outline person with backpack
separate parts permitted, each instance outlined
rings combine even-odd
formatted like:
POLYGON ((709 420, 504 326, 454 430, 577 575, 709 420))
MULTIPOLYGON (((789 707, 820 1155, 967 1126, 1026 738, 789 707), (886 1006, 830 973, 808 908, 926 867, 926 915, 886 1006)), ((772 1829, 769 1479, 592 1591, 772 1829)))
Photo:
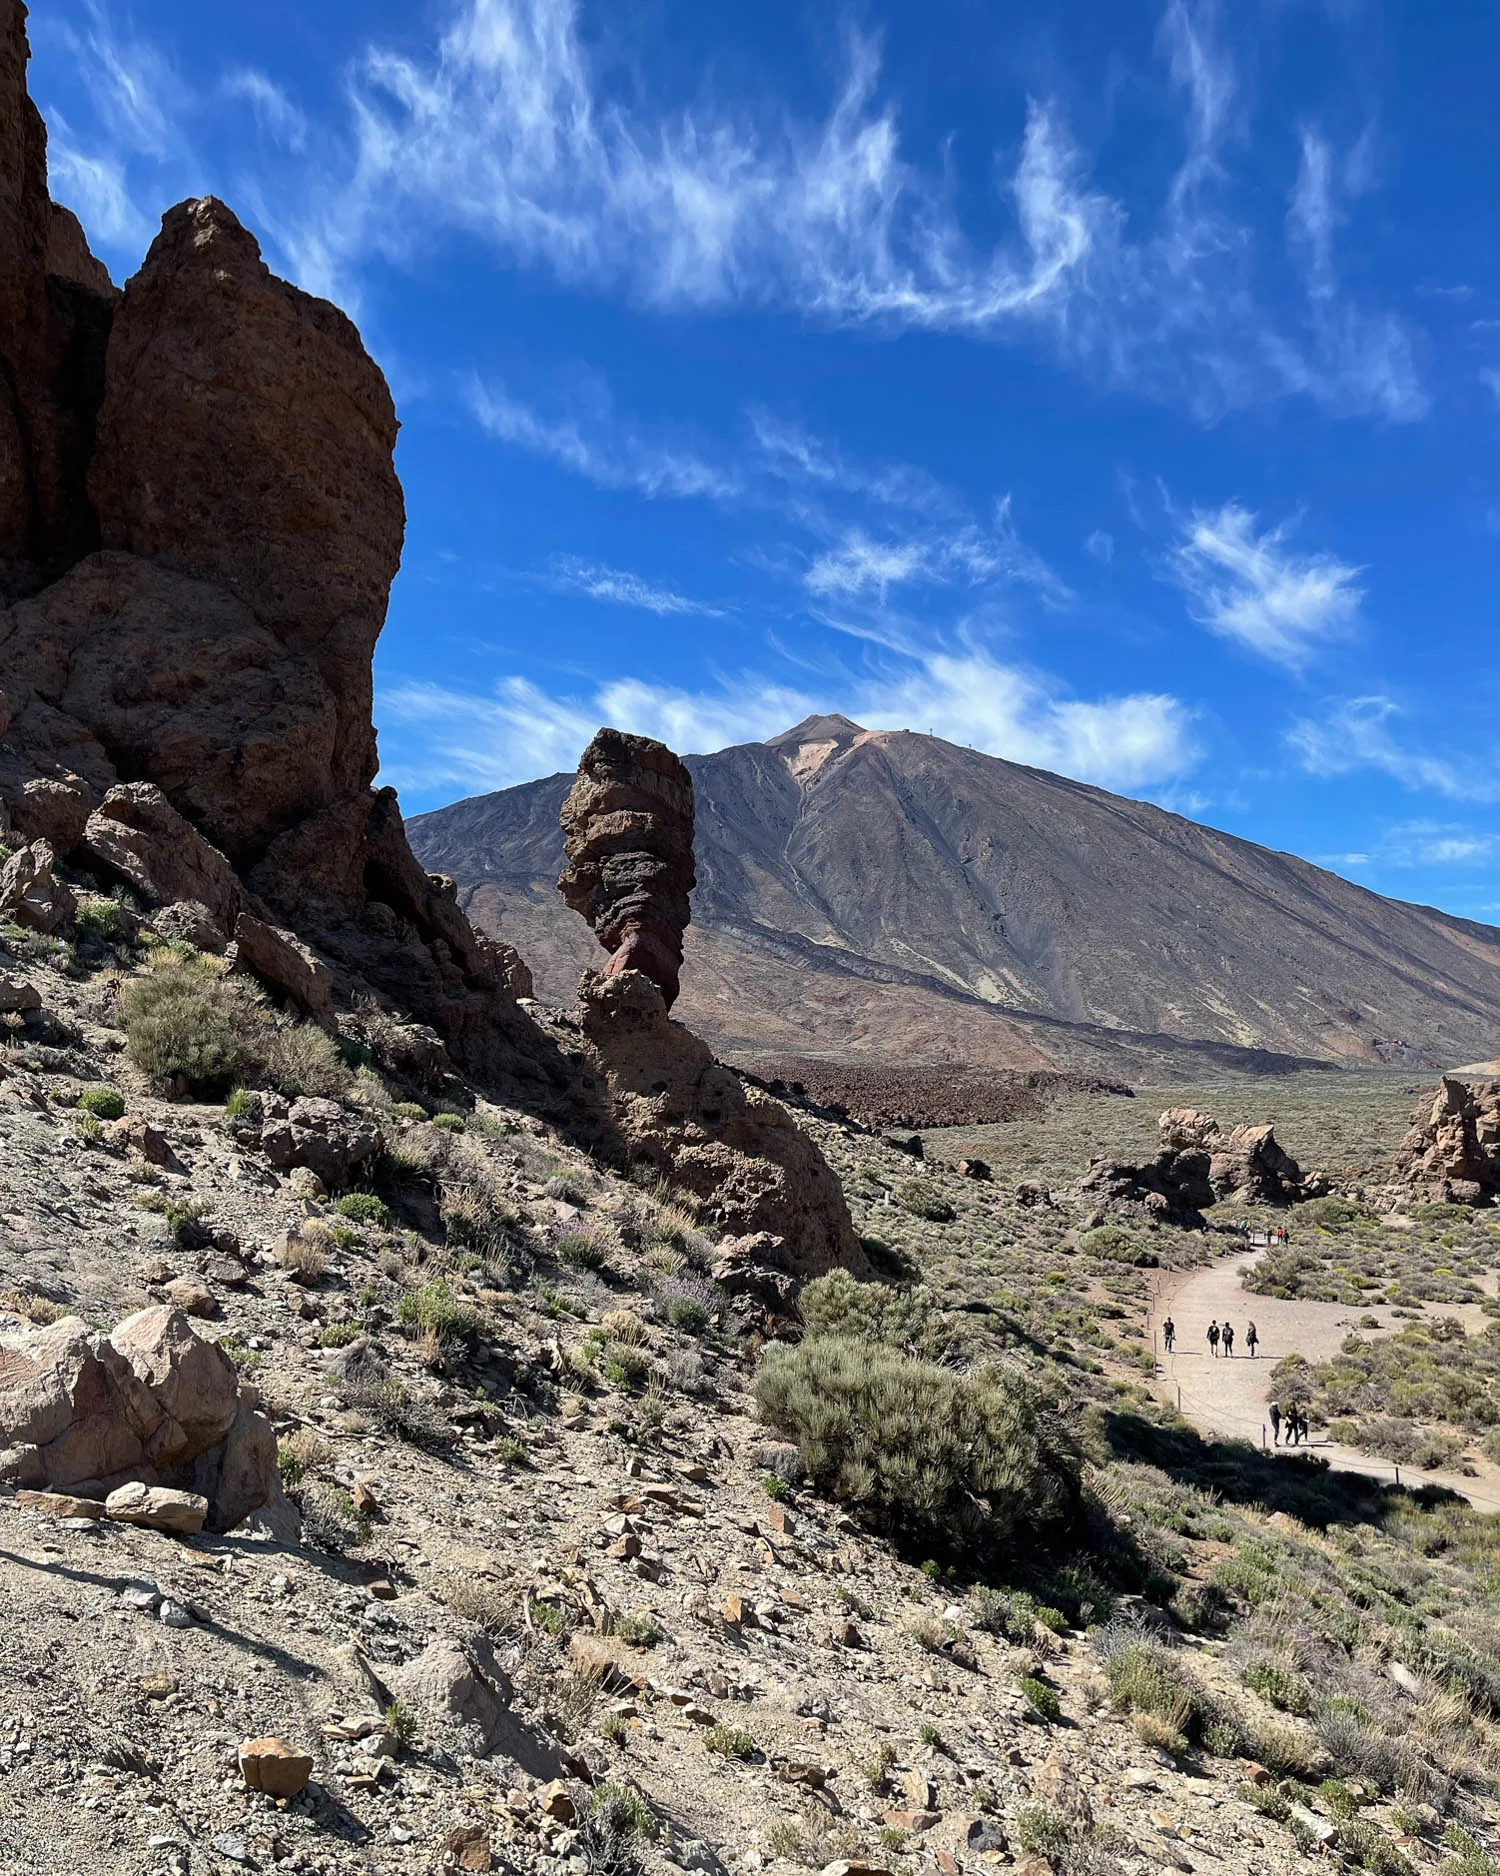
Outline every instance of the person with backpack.
POLYGON ((1246 1344, 1251 1359, 1255 1358, 1258 1346, 1258 1333, 1255 1323, 1252 1321, 1247 1324, 1246 1333, 1246 1344))
POLYGON ((1207 1331, 1207 1338, 1213 1356, 1217 1358, 1221 1332, 1216 1319, 1211 1322, 1207 1331))
POLYGON ((1222 1333, 1223 1350, 1226 1357, 1232 1357, 1235 1334, 1231 1323, 1226 1322, 1223 1326, 1222 1333))

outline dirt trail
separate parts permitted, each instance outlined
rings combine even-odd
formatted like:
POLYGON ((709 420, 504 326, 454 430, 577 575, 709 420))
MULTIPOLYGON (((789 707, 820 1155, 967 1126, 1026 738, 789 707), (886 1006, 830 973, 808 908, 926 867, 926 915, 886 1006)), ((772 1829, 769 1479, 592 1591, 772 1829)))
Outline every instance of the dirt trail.
MULTIPOLYGON (((1381 1312, 1332 1303, 1278 1299, 1246 1293, 1240 1276, 1261 1253, 1238 1251, 1201 1270, 1163 1274, 1153 1314, 1154 1327, 1170 1314, 1177 1329, 1175 1353, 1160 1350, 1157 1392, 1166 1400, 1180 1399, 1182 1415, 1201 1432, 1263 1444, 1272 1437, 1266 1415, 1272 1369, 1283 1356, 1298 1352, 1314 1363, 1330 1359, 1365 1313, 1381 1315, 1380 1329, 1361 1329, 1363 1335, 1387 1334, 1402 1326, 1381 1312), (1210 1321, 1231 1322, 1237 1335, 1234 1357, 1213 1357, 1204 1335, 1210 1321), (1253 1319, 1259 1334, 1259 1353, 1253 1360, 1245 1354, 1245 1327, 1253 1319)), ((1406 1465, 1398 1472, 1402 1484, 1433 1483, 1463 1495, 1482 1511, 1500 1511, 1500 1468, 1480 1460, 1475 1478, 1448 1471, 1423 1472, 1406 1465)), ((1392 1463, 1321 1437, 1310 1448, 1334 1467, 1392 1481, 1398 1474, 1392 1463)), ((1487 1321, 1473 1305, 1442 1309, 1472 1328, 1487 1321)))

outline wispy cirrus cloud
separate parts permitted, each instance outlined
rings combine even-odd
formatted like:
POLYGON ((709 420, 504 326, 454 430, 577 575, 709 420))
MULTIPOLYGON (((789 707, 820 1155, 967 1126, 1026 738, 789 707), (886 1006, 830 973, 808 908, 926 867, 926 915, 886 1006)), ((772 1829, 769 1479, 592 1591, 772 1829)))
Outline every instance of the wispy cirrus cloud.
POLYGON ((466 397, 471 414, 491 437, 551 460, 602 487, 633 490, 648 497, 726 499, 744 492, 744 479, 732 466, 712 463, 691 449, 645 438, 605 410, 549 417, 511 395, 503 384, 473 381, 467 386, 466 397))
POLYGON ((566 556, 558 556, 553 563, 553 576, 557 584, 596 601, 648 611, 659 616, 694 615, 716 618, 725 617, 725 609, 690 598, 627 571, 592 564, 566 556))
POLYGON ((373 255, 405 262, 439 229, 457 229, 570 284, 658 307, 779 307, 825 321, 1044 341, 1086 374, 1213 415, 1271 395, 1304 394, 1334 411, 1408 420, 1426 411, 1413 338, 1397 315, 1361 304, 1338 283, 1333 258, 1340 170, 1321 141, 1307 139, 1282 256, 1235 213, 1231 158, 1249 108, 1207 0, 1170 0, 1158 38, 1181 128, 1182 157, 1161 202, 1125 202, 1098 188, 1055 103, 1032 98, 996 198, 1009 232, 981 241, 966 226, 944 163, 924 162, 905 145, 874 39, 850 33, 825 116, 798 120, 779 104, 698 96, 690 105, 643 102, 639 81, 627 99, 602 55, 580 37, 577 0, 465 0, 429 54, 370 46, 353 73, 347 171, 321 192, 327 211, 285 226, 284 239, 307 285, 337 289, 373 255), (1280 268, 1284 291, 1267 300, 1259 283, 1280 268))
POLYGON ((425 790, 447 787, 499 788, 573 766, 601 723, 658 737, 681 751, 700 753, 773 735, 815 711, 839 710, 873 729, 920 729, 1000 756, 1115 788, 1140 789, 1189 772, 1200 758, 1190 710, 1170 695, 1136 694, 1087 700, 1071 698, 1043 674, 998 662, 979 649, 958 654, 936 653, 822 683, 816 692, 751 672, 696 691, 626 677, 580 692, 554 694, 520 677, 506 677, 484 695, 426 683, 398 683, 382 691, 376 711, 398 751, 389 773, 400 785, 425 790))
POLYGON ((1365 851, 1325 856, 1325 864, 1358 867, 1381 865, 1405 868, 1446 867, 1477 869, 1489 867, 1500 860, 1500 834, 1463 825, 1422 819, 1392 822, 1365 851))
POLYGON ((1368 770, 1385 774, 1409 789, 1433 792, 1451 799, 1481 802, 1500 801, 1500 780, 1493 763, 1461 763, 1419 747, 1402 727, 1405 714, 1399 704, 1384 695, 1367 695, 1335 704, 1319 717, 1298 719, 1287 734, 1287 742, 1305 770, 1316 777, 1332 777, 1368 770))
POLYGON ((1234 501, 1216 510, 1195 509, 1184 522, 1181 538, 1167 557, 1167 574, 1186 594, 1191 616, 1217 635, 1236 641, 1263 657, 1294 670, 1302 669, 1320 647, 1349 638, 1358 621, 1362 596, 1358 569, 1327 553, 1300 553, 1291 549, 1289 524, 1261 527, 1257 516, 1234 501))

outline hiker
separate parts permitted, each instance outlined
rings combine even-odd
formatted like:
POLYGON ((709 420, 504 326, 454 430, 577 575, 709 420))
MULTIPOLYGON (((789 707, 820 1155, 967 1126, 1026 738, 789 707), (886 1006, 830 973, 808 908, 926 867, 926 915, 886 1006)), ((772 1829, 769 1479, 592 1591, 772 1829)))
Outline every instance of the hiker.
POLYGON ((1231 1323, 1226 1322, 1222 1330, 1222 1338, 1225 1357, 1232 1357, 1235 1334, 1231 1323))
POLYGON ((1293 1444, 1300 1445, 1306 1438, 1308 1427, 1305 1413, 1301 1406, 1295 1404, 1291 1407, 1288 1418, 1293 1444))
POLYGON ((1282 1411, 1279 1403, 1274 1400, 1269 1403, 1268 1414, 1273 1436, 1273 1445, 1278 1445, 1282 1420, 1282 1411))
POLYGON ((1258 1332, 1255 1324, 1252 1320, 1247 1325, 1245 1338, 1250 1357, 1254 1360, 1258 1346, 1258 1332))
POLYGON ((1207 1333, 1207 1337, 1213 1356, 1217 1357, 1220 1338, 1220 1327, 1215 1319, 1209 1326, 1207 1333))
POLYGON ((1163 1321, 1162 1330, 1165 1350, 1169 1353, 1173 1350, 1175 1338, 1175 1324, 1170 1316, 1163 1321))

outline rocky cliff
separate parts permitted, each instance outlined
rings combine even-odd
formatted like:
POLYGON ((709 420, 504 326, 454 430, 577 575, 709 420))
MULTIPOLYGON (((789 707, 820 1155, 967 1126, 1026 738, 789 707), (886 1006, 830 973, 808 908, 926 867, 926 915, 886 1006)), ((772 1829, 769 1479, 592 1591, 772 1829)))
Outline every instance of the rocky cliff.
POLYGON ((530 987, 515 955, 473 932, 445 882, 428 876, 412 857, 393 794, 371 788, 378 764, 371 712, 371 658, 401 554, 405 510, 391 459, 398 426, 388 387, 344 314, 272 275, 250 233, 212 197, 172 208, 139 273, 117 294, 72 217, 47 196, 44 126, 26 94, 25 6, 0 0, 0 600, 0 836, 26 853, 15 903, 44 908, 52 864, 74 857, 158 906, 190 881, 193 930, 215 949, 235 941, 272 986, 306 1003, 309 975, 398 1006, 436 1028, 460 1063, 479 1075, 503 1074, 527 1050, 509 999, 530 987), (97 811, 133 821, 128 865, 115 829, 98 829, 97 811))

